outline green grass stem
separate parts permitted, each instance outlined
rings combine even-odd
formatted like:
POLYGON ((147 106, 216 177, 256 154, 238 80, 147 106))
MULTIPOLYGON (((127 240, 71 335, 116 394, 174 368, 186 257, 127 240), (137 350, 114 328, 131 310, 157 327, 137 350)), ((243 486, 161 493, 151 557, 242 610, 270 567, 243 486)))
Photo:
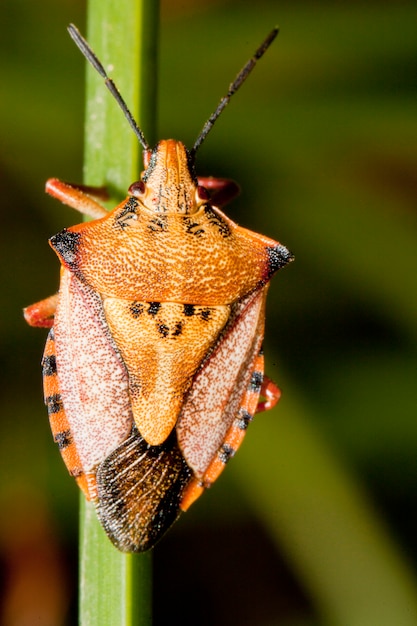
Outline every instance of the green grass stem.
MULTIPOLYGON (((155 141, 156 86, 156 44, 160 4, 154 0, 90 0, 88 7, 88 20, 87 39, 115 83, 150 144, 155 141)), ((143 626, 151 624, 151 554, 128 555, 118 552, 107 538, 98 521, 93 504, 85 502, 82 496, 80 511, 80 606, 79 622, 81 626, 143 626)), ((107 185, 113 202, 124 196, 130 183, 138 179, 140 170, 139 159, 140 145, 118 106, 107 90, 101 77, 88 65, 87 72, 84 181, 91 185, 107 185)))

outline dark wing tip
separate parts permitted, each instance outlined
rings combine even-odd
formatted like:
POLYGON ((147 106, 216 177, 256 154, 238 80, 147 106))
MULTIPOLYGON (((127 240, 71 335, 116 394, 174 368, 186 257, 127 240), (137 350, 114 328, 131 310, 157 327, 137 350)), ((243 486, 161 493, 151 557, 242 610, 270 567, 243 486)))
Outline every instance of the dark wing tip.
POLYGON ((141 436, 135 427, 130 437, 107 457, 99 466, 97 473, 98 501, 96 505, 99 518, 106 533, 115 546, 123 552, 141 552, 151 549, 165 533, 181 513, 179 506, 183 490, 189 483, 192 473, 183 458, 177 443, 175 430, 162 446, 149 446, 141 436))

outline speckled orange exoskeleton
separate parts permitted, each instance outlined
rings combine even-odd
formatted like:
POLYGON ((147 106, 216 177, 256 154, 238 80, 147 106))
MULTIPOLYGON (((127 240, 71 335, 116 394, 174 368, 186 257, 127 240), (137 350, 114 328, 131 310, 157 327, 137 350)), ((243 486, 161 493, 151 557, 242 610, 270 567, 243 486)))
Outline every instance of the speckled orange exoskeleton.
POLYGON ((95 198, 99 196, 93 188, 70 185, 55 179, 48 180, 45 191, 94 220, 65 229, 49 240, 61 263, 60 293, 25 309, 25 318, 31 325, 51 327, 43 358, 44 393, 52 431, 66 465, 89 500, 94 500, 101 523, 113 543, 122 551, 143 551, 151 548, 174 521, 215 481, 230 458, 235 454, 255 413, 273 407, 281 394, 273 382, 263 376, 264 365, 262 351, 266 295, 271 276, 293 258, 282 244, 238 226, 219 209, 239 192, 236 183, 223 179, 196 177, 194 164, 196 152, 222 110, 278 33, 275 28, 233 82, 190 151, 179 140, 162 140, 151 150, 117 90, 93 52, 73 25, 68 31, 85 56, 102 75, 143 146, 145 169, 140 180, 129 186, 128 195, 114 210, 107 212, 95 198))

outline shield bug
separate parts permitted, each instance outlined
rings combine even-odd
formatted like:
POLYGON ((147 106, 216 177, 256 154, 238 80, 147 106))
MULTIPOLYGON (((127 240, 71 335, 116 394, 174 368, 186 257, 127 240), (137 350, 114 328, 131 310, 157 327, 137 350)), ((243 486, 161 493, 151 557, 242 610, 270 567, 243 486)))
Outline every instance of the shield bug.
POLYGON ((46 183, 46 192, 94 220, 67 228, 49 240, 61 263, 60 293, 25 309, 25 316, 30 325, 50 327, 43 359, 44 394, 53 435, 66 465, 89 500, 94 500, 101 523, 112 541, 119 550, 138 552, 150 549, 176 519, 215 481, 230 458, 235 454, 255 413, 273 407, 281 394, 273 382, 263 376, 264 364, 262 351, 266 296, 271 276, 294 258, 282 244, 236 225, 220 209, 239 192, 236 184, 226 179, 196 177, 195 154, 219 115, 278 33, 274 29, 237 76, 189 151, 179 140, 162 140, 151 150, 111 79, 78 30, 72 24, 68 31, 88 61, 96 68, 117 100, 144 149, 144 171, 140 179, 130 185, 126 199, 108 213, 95 198, 100 191, 51 179, 46 183))

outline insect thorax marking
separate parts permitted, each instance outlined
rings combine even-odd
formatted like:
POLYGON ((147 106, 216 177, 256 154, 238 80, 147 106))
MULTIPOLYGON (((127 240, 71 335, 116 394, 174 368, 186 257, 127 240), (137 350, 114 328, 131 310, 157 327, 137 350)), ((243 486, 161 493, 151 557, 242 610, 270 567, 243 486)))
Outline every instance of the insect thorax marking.
POLYGON ((151 232, 166 232, 168 229, 168 222, 166 216, 162 215, 157 215, 149 220, 147 227, 151 232))
POLYGON ((139 202, 133 197, 129 197, 125 203, 122 209, 117 213, 115 217, 114 226, 123 230, 129 226, 129 220, 136 220, 139 206, 139 202))
POLYGON ((207 216, 209 223, 216 227, 221 235, 225 238, 229 237, 231 234, 231 230, 229 226, 213 209, 210 205, 205 205, 204 210, 206 216, 207 216))

